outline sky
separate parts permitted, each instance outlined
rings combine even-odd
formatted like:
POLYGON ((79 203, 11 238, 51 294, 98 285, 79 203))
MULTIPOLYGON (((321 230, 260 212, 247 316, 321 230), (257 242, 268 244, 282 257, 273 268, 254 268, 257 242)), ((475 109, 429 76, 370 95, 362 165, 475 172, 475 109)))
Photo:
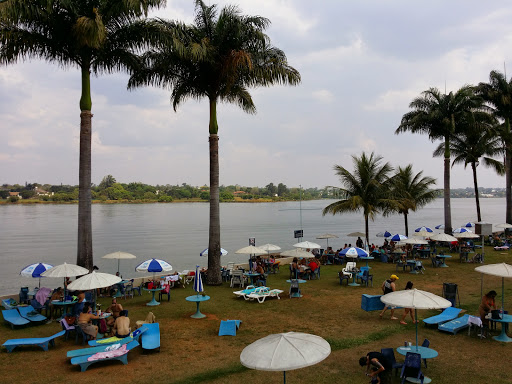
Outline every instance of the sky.
MULTIPOLYGON (((465 85, 488 81, 491 70, 512 72, 512 3, 505 1, 484 2, 471 0, 441 1, 377 0, 355 1, 324 0, 315 2, 303 0, 221 0, 206 4, 237 5, 243 14, 264 16, 273 23, 266 31, 273 45, 285 51, 289 64, 301 73, 300 85, 250 89, 258 113, 249 115, 234 105, 220 104, 218 108, 220 171, 220 185, 264 186, 270 183, 307 187, 341 186, 333 168, 336 164, 352 170, 352 156, 373 152, 395 167, 412 164, 414 172, 437 178, 437 188, 443 188, 443 159, 431 157, 436 145, 423 135, 393 134, 413 99, 432 86, 449 93, 465 85)), ((208 100, 184 102, 175 113, 170 105, 170 90, 148 87, 127 91, 127 74, 117 73, 91 78, 93 125, 92 180, 96 185, 109 173, 119 182, 141 182, 154 185, 176 184, 209 185, 208 123, 208 100)), ((0 183, 78 184, 80 71, 76 68, 65 68, 33 59, 0 68, 0 183)), ((151 16, 193 23, 194 0, 168 0, 166 8, 152 12, 151 16)), ((456 164, 452 169, 452 188, 473 187, 471 170, 456 164)), ((480 166, 477 171, 481 187, 505 187, 505 179, 480 166)))

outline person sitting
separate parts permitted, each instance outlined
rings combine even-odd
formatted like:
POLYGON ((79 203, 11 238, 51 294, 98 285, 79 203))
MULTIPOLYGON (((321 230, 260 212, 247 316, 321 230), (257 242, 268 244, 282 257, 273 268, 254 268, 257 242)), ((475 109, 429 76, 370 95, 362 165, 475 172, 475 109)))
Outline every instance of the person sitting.
POLYGON ((482 299, 481 303, 479 307, 479 311, 480 317, 484 326, 488 327, 489 325, 489 319, 486 318, 488 314, 492 309, 496 309, 497 307, 496 306, 495 299, 497 295, 497 291, 491 290, 482 297, 482 299))
POLYGON ((110 327, 111 326, 115 323, 115 320, 119 317, 120 313, 123 309, 122 305, 117 303, 116 297, 112 299, 112 304, 104 311, 113 315, 109 317, 108 316, 107 323, 110 327))
POLYGON ((299 269, 298 262, 298 258, 296 257, 294 257, 290 266, 293 280, 294 279, 298 278, 299 269))
POLYGON ((314 274, 314 273, 319 267, 315 259, 311 259, 311 260, 308 264, 308 265, 310 276, 314 274))
POLYGON ((130 320, 128 317, 128 311, 123 309, 120 313, 113 326, 113 335, 119 338, 124 338, 129 336, 131 331, 130 326, 130 320))
POLYGON ((49 304, 50 310, 50 320, 56 318, 56 315, 57 311, 60 311, 60 307, 51 303, 54 301, 60 301, 63 297, 63 292, 62 287, 57 287, 59 288, 55 289, 50 299, 50 306, 49 304))
POLYGON ((86 303, 78 319, 77 323, 84 333, 90 336, 94 340, 96 339, 98 332, 98 327, 92 324, 92 319, 99 319, 99 316, 93 314, 89 303, 86 303))

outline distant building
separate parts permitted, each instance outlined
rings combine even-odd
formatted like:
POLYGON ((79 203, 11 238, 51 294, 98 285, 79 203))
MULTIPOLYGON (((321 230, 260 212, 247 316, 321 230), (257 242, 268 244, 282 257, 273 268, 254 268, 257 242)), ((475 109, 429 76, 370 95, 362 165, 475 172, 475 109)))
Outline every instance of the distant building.
POLYGON ((17 197, 18 199, 22 199, 22 195, 21 197, 20 192, 9 192, 9 195, 10 197, 13 196, 17 197))

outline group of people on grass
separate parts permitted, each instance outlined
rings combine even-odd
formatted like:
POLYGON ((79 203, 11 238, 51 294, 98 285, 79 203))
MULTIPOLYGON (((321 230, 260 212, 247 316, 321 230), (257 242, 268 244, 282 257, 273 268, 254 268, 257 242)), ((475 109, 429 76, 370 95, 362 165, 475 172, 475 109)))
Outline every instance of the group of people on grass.
MULTIPOLYGON (((130 335, 130 320, 128 316, 128 311, 123 309, 122 305, 117 302, 116 298, 112 298, 112 303, 106 310, 106 312, 111 314, 106 320, 106 324, 111 328, 111 336, 115 336, 119 338, 123 338, 130 335)), ((90 303, 85 303, 77 321, 77 325, 81 328, 84 333, 88 335, 95 341, 99 330, 98 325, 93 324, 93 320, 101 321, 105 321, 100 315, 93 313, 90 303)))

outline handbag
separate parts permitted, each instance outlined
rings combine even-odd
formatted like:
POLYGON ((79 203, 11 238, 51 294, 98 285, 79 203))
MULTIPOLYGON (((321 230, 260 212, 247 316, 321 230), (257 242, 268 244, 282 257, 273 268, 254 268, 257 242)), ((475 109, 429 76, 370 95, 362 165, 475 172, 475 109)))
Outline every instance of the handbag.
POLYGON ((66 317, 65 315, 65 321, 66 321, 68 325, 74 325, 76 320, 76 317, 75 316, 71 316, 67 315, 66 317))
POLYGON ((500 310, 492 310, 491 313, 491 319, 502 319, 500 312, 500 310))

